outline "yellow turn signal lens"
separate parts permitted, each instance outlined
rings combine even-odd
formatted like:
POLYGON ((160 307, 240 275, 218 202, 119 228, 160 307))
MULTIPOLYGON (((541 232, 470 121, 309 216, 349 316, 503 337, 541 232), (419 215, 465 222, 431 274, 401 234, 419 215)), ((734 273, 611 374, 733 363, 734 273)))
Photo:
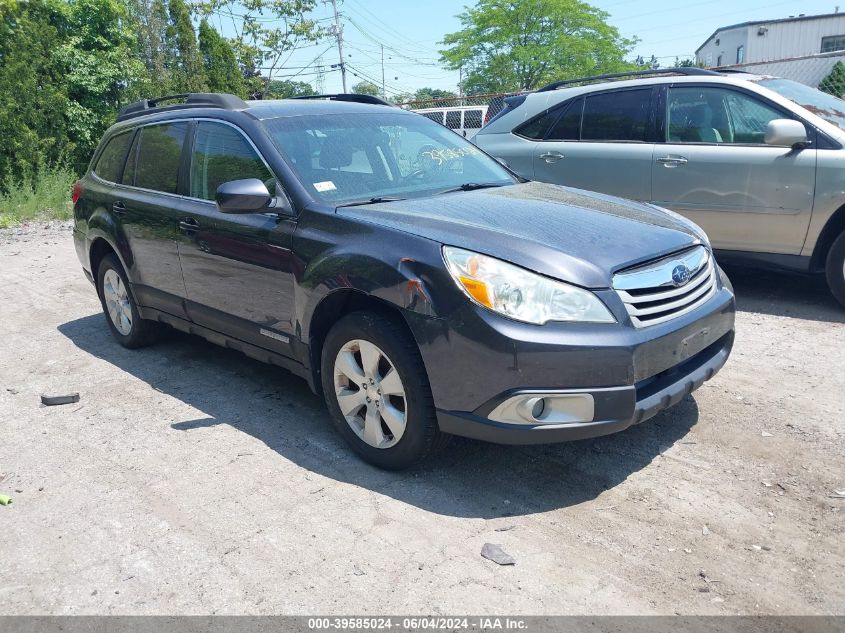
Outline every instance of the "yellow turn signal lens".
POLYGON ((460 276, 459 278, 466 291, 478 302, 488 308, 493 308, 493 304, 489 294, 487 284, 477 280, 464 276, 460 276))

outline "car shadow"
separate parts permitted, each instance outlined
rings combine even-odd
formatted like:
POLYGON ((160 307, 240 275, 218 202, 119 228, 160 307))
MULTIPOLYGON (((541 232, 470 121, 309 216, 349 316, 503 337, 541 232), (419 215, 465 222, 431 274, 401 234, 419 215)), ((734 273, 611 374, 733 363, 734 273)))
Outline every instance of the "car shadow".
POLYGON ((814 275, 741 266, 737 264, 726 264, 720 263, 734 286, 738 309, 745 312, 760 313, 833 323, 845 323, 845 307, 841 306, 829 291, 824 275, 814 275))
POLYGON ((200 338, 170 331, 163 342, 143 350, 125 350, 114 341, 100 313, 61 324, 57 329, 84 352, 89 353, 149 384, 153 389, 179 399, 203 413, 200 418, 185 421, 161 420, 150 428, 168 428, 187 433, 201 432, 203 428, 226 424, 263 442, 282 458, 330 479, 366 488, 444 516, 490 518, 528 514, 569 507, 594 499, 652 462, 664 450, 685 436, 698 420, 698 408, 692 396, 647 422, 615 435, 569 443, 534 446, 502 446, 455 437, 445 449, 417 467, 398 473, 381 471, 357 459, 333 427, 323 401, 311 392, 305 381, 281 369, 257 362, 236 352, 213 345, 200 338))

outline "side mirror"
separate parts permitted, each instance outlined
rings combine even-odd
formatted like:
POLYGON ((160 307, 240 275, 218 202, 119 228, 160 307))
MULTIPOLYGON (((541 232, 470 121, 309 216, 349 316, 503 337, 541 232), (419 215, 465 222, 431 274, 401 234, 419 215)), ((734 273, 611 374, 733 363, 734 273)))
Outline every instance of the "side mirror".
POLYGON ((249 179, 235 180, 223 183, 217 189, 215 198, 218 209, 223 213, 235 214, 258 213, 269 209, 273 199, 266 186, 261 180, 254 178, 249 179))
POLYGON ((772 146, 797 147, 805 145, 808 139, 806 129, 802 123, 798 121, 787 119, 775 119, 768 123, 764 139, 765 143, 772 146))

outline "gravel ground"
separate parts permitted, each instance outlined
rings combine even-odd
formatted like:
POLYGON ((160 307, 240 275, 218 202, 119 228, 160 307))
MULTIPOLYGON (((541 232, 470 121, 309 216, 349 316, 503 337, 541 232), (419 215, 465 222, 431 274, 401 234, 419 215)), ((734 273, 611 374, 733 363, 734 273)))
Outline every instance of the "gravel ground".
POLYGON ((845 316, 818 279, 730 270, 740 301, 737 345, 727 367, 693 396, 655 419, 616 436, 546 447, 503 447, 460 439, 422 468, 397 474, 378 471, 354 458, 331 427, 323 405, 299 378, 176 332, 155 347, 126 351, 111 339, 93 289, 80 272, 67 224, 41 224, 0 232, 0 492, 13 496, 14 504, 0 508, 0 612, 7 614, 376 614, 380 613, 661 614, 845 614, 844 500, 833 496, 845 487, 845 316), (499 544, 517 563, 503 568, 479 556, 484 543, 499 544), (77 404, 43 408, 40 393, 81 392, 77 404))

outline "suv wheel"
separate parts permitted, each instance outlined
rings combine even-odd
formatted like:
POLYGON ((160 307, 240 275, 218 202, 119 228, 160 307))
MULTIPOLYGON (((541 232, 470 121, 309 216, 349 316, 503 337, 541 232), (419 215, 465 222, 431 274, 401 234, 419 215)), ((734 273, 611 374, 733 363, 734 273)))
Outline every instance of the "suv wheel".
POLYGON ((841 304, 845 307, 845 231, 834 241, 828 254, 826 265, 826 275, 828 284, 832 293, 841 304))
POLYGON ((121 345, 128 348, 138 348, 151 344, 155 339, 158 332, 158 323, 141 319, 133 297, 129 290, 127 277, 116 255, 110 254, 104 257, 99 266, 97 288, 105 316, 112 333, 121 345))
POLYGON ((328 333, 322 352, 322 386, 326 402, 336 427, 359 456, 373 465, 390 470, 399 470, 411 466, 424 458, 443 442, 445 436, 439 431, 429 384, 416 344, 407 332, 392 320, 373 313, 359 312, 344 317, 328 333))

